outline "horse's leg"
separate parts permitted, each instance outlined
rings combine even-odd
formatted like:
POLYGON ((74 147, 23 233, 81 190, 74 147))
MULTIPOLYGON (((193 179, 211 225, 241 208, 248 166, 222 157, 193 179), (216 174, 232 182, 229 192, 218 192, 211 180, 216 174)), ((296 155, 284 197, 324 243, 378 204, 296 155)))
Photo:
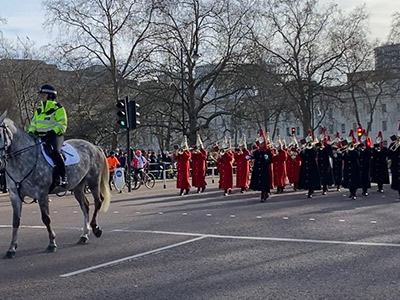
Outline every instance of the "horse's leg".
POLYGON ((102 229, 98 226, 97 221, 97 215, 99 210, 100 210, 102 203, 102 199, 100 199, 100 192, 99 185, 97 184, 92 184, 94 185, 89 185, 91 191, 94 199, 94 210, 91 222, 90 223, 92 230, 94 235, 98 238, 102 235, 102 229))
POLYGON ((56 235, 54 231, 52 230, 51 225, 50 215, 49 208, 49 200, 48 195, 44 195, 46 196, 41 196, 38 200, 39 205, 41 212, 42 221, 45 225, 47 229, 49 237, 49 244, 46 250, 49 252, 55 252, 57 248, 57 246, 55 240, 56 235))
POLYGON ((4 258, 14 258, 16 253, 18 236, 18 230, 20 225, 20 221, 22 209, 22 201, 18 196, 13 194, 14 193, 10 193, 10 199, 13 209, 12 238, 10 246, 5 255, 4 258))
POLYGON ((83 232, 78 241, 78 244, 87 244, 87 243, 89 239, 89 202, 86 197, 84 193, 84 191, 85 183, 81 182, 78 186, 74 188, 73 193, 81 208, 83 215, 83 232))

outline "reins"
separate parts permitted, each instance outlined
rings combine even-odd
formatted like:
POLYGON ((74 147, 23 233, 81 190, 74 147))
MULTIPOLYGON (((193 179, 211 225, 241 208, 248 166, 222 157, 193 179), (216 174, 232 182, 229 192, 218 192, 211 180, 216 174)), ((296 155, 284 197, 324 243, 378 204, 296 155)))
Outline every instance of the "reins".
MULTIPOLYGON (((4 155, 0 157, 5 159, 5 166, 8 159, 15 157, 26 152, 32 148, 35 147, 36 151, 36 159, 34 164, 28 173, 19 181, 15 180, 12 175, 8 172, 7 168, 5 168, 5 172, 9 177, 15 184, 18 192, 18 195, 20 199, 23 203, 26 203, 21 195, 21 185, 24 180, 32 174, 37 165, 38 159, 39 149, 38 151, 38 146, 44 142, 41 141, 37 143, 35 138, 35 142, 34 144, 18 150, 11 152, 7 152, 8 148, 11 145, 4 144, 4 146, 0 148, 0 150, 4 151, 4 155)), ((7 132, 8 128, 3 124, 1 127, 7 132)), ((35 202, 35 200, 34 199, 31 203, 35 202)))

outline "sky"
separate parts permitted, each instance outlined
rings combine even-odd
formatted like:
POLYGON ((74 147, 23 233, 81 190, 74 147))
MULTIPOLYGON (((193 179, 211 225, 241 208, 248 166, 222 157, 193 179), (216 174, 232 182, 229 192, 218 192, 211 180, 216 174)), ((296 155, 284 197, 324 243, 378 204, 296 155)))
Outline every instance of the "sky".
MULTIPOLYGON (((16 42, 18 37, 24 41, 27 37, 36 43, 36 46, 41 46, 49 43, 54 37, 44 29, 42 25, 45 20, 44 11, 42 8, 41 0, 0 0, 0 17, 7 19, 7 24, 0 24, 0 30, 6 38, 12 42, 16 42)), ((345 12, 349 12, 359 5, 366 3, 367 10, 372 14, 370 20, 371 34, 371 39, 377 38, 382 41, 386 40, 390 30, 391 18, 392 14, 396 11, 400 11, 400 0, 319 0, 320 4, 331 3, 337 3, 340 8, 345 12)))

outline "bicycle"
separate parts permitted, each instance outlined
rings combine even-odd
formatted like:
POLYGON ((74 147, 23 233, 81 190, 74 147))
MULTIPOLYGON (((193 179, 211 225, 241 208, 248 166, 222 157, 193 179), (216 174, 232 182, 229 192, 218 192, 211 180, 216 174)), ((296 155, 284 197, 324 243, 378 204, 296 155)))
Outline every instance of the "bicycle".
POLYGON ((151 173, 144 170, 142 170, 142 172, 138 174, 132 172, 131 177, 131 187, 134 191, 135 190, 139 189, 141 185, 145 185, 147 187, 145 188, 152 189, 155 185, 155 176, 151 173))

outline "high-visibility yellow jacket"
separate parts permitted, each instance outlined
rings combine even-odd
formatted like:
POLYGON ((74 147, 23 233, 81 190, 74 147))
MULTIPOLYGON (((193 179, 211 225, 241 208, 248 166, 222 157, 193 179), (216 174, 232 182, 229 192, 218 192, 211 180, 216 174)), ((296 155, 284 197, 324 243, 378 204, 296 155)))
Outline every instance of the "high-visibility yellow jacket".
POLYGON ((61 105, 55 101, 48 100, 41 103, 41 107, 36 110, 28 130, 29 133, 33 133, 40 136, 44 136, 48 131, 54 130, 57 135, 64 135, 67 128, 67 117, 65 109, 61 105))

